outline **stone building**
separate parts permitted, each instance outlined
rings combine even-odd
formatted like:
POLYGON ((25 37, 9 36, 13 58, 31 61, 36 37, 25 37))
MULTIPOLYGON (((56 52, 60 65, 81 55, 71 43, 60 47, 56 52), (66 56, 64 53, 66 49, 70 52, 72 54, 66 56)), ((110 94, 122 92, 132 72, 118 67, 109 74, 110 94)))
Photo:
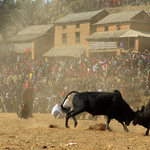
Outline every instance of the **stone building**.
POLYGON ((43 55, 45 57, 78 57, 85 54, 86 48, 86 42, 85 38, 87 37, 96 31, 96 26, 91 25, 93 24, 104 18, 104 17, 108 15, 108 12, 105 10, 99 10, 97 11, 92 11, 88 12, 76 13, 70 14, 54 22, 55 28, 55 34, 54 43, 54 47, 48 51, 48 52, 43 55))
POLYGON ((88 56, 100 53, 105 53, 107 54, 111 52, 115 54, 120 51, 120 43, 122 43, 123 41, 124 49, 128 51, 131 50, 138 52, 142 51, 145 49, 150 49, 150 43, 148 42, 150 39, 150 18, 146 12, 142 10, 138 10, 136 11, 131 11, 125 12, 113 13, 108 15, 104 18, 98 21, 97 23, 93 24, 93 26, 96 26, 96 32, 92 34, 85 39, 87 40, 86 55, 88 56))
POLYGON ((10 38, 3 41, 3 45, 2 43, 0 49, 1 50, 0 52, 3 52, 4 56, 6 54, 10 54, 11 52, 11 56, 14 56, 14 58, 20 57, 20 59, 24 59, 27 55, 28 52, 28 57, 32 59, 37 59, 41 58, 41 56, 51 48, 54 46, 54 33, 55 31, 54 26, 53 24, 49 24, 47 25, 36 25, 30 26, 18 32, 15 36, 11 37, 10 38))

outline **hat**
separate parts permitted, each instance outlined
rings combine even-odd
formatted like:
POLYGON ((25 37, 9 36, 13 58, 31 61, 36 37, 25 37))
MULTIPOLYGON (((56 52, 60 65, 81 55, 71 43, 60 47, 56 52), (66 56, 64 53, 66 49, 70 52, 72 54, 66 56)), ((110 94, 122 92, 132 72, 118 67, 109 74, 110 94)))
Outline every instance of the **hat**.
POLYGON ((27 84, 26 82, 25 87, 29 86, 28 82, 27 84))

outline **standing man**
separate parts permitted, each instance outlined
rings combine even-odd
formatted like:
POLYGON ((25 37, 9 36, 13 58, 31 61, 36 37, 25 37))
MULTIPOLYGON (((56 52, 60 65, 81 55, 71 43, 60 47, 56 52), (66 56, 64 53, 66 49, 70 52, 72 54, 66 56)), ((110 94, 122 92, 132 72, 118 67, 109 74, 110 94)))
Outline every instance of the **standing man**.
POLYGON ((30 112, 29 113, 29 118, 34 118, 32 114, 33 108, 33 91, 30 87, 28 83, 26 83, 25 86, 25 88, 22 92, 22 101, 27 104, 28 107, 30 112))
POLYGON ((2 110, 3 114, 4 112, 7 113, 6 103, 6 99, 4 95, 5 95, 3 91, 2 95, 0 92, 0 98, 2 110))

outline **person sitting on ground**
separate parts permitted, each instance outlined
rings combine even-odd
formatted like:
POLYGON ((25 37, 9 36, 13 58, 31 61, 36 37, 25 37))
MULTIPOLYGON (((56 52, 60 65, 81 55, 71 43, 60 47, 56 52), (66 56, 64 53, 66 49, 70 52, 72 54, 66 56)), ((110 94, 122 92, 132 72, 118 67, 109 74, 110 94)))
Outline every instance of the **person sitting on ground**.
POLYGON ((19 105, 19 112, 18 110, 17 114, 20 120, 21 119, 23 118, 24 119, 28 119, 30 110, 29 109, 27 104, 23 102, 19 105))
POLYGON ((65 114, 63 113, 61 108, 59 104, 56 104, 52 109, 51 115, 52 114, 56 120, 57 116, 58 118, 59 119, 65 118, 64 117, 65 114))

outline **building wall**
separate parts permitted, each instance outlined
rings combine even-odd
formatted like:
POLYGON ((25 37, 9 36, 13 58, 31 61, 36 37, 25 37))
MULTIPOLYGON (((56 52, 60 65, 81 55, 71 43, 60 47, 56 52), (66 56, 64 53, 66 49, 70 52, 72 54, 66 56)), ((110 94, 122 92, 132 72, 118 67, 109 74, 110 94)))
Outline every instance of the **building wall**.
POLYGON ((95 31, 100 32, 104 32, 105 30, 105 26, 108 26, 108 31, 115 31, 117 29, 117 25, 120 25, 120 30, 126 30, 131 29, 141 31, 145 31, 150 32, 150 17, 144 12, 142 12, 131 19, 135 21, 133 21, 125 23, 120 23, 122 24, 118 23, 112 24, 99 25, 97 26, 97 30, 95 31))
POLYGON ((150 32, 150 23, 144 23, 140 22, 142 23, 135 22, 131 22, 131 29, 139 31, 145 31, 150 32))
POLYGON ((82 22, 84 23, 80 23, 80 28, 76 28, 76 24, 75 23, 73 24, 68 24, 66 25, 66 29, 61 28, 64 26, 60 25, 56 25, 55 28, 55 47, 63 46, 78 45, 86 45, 86 41, 85 38, 90 35, 90 22, 82 22), (67 43, 66 44, 62 44, 62 33, 66 33, 67 41, 67 43), (80 43, 76 43, 76 38, 75 34, 76 32, 80 32, 80 43))
POLYGON ((105 32, 105 26, 108 26, 108 31, 115 31, 117 29, 117 25, 120 25, 120 30, 126 30, 130 29, 130 23, 125 23, 121 24, 117 23, 119 24, 111 24, 101 25, 97 26, 97 30, 95 31, 100 32, 105 32))
POLYGON ((52 48, 54 45, 54 40, 53 35, 46 35, 42 36, 38 38, 33 41, 34 43, 34 50, 33 48, 34 54, 32 52, 32 59, 38 59, 42 57, 42 55, 52 48))
MULTIPOLYGON (((143 31, 150 32, 150 17, 143 11, 137 15, 133 18, 131 19, 134 21, 118 24, 119 23, 114 24, 110 24, 100 25, 96 26, 96 31, 99 32, 105 32, 105 26, 108 26, 108 31, 115 31, 117 29, 117 25, 120 25, 120 30, 126 30, 131 29, 139 31, 143 31)), ((118 43, 119 45, 121 41, 123 41, 126 48, 133 48, 137 51, 143 51, 145 49, 150 49, 149 38, 150 40, 150 38, 139 37, 137 38, 132 38, 118 39, 118 43)))
POLYGON ((130 29, 130 23, 125 23, 121 25, 121 29, 119 30, 126 30, 130 29))
POLYGON ((141 12, 137 15, 132 18, 134 20, 148 22, 150 22, 150 18, 147 13, 144 12, 146 11, 143 11, 141 12))
POLYGON ((89 57, 89 43, 90 42, 86 41, 86 57, 90 58, 89 57))
POLYGON ((108 31, 115 31, 117 29, 116 25, 109 25, 108 27, 108 31))
POLYGON ((139 51, 139 39, 137 37, 135 40, 135 50, 138 51, 139 51))
POLYGON ((34 58, 34 42, 32 42, 32 46, 31 57, 33 61, 34 58))
POLYGON ((103 11, 92 18, 90 30, 91 30, 90 34, 94 33, 95 31, 96 33, 96 26, 94 25, 92 25, 105 17, 109 14, 108 12, 104 10, 105 11, 103 11))
POLYGON ((97 26, 97 30, 95 31, 100 32, 104 32, 105 30, 105 26, 97 26))
POLYGON ((139 51, 142 52, 146 49, 150 49, 150 41, 149 43, 150 39, 150 38, 143 37, 139 37, 139 51))

